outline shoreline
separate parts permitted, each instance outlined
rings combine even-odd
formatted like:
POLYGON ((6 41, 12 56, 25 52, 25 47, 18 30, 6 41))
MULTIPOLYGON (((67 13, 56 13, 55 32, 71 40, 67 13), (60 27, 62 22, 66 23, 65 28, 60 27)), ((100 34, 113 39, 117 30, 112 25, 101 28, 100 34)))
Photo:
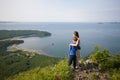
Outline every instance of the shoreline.
MULTIPOLYGON (((41 50, 37 51, 39 50, 33 50, 35 49, 31 50, 33 49, 28 49, 23 47, 17 46, 20 44, 16 45, 18 44, 14 44, 12 45, 7 47, 7 51, 9 52, 9 51, 13 52, 18 50, 25 51, 32 53, 35 53, 40 55, 44 55, 52 57, 55 57, 50 55, 49 55, 43 51, 41 50)), ((7 38, 9 39, 0 40, 1 41, 14 40, 22 40, 21 38, 25 37, 23 36, 17 36, 19 37, 7 38)), ((23 41, 24 41, 25 40, 23 40, 23 41)))
MULTIPOLYGON (((46 53, 43 50, 40 49, 40 50, 35 50, 35 49, 28 49, 29 48, 21 47, 19 46, 20 44, 13 44, 13 45, 7 47, 7 50, 6 51, 8 51, 8 52, 14 52, 18 50, 21 50, 21 51, 26 51, 26 52, 33 53, 33 54, 38 54, 38 55, 45 55, 45 56, 49 56, 49 57, 64 58, 64 57, 60 57, 60 56, 53 56, 53 55, 50 55, 46 53)), ((3 39, 3 40, 0 40, 0 41, 7 41, 7 40, 11 40, 12 41, 12 40, 22 40, 21 38, 24 38, 24 36, 13 37, 13 38, 3 39)), ((24 40, 23 40, 24 41, 24 40)), ((66 58, 66 57, 65 57, 66 58)))
POLYGON ((1 41, 13 40, 18 40, 24 37, 25 36, 19 36, 17 37, 16 37, 5 39, 0 40, 1 41))
POLYGON ((32 53, 35 53, 40 55, 44 55, 52 57, 54 57, 47 54, 41 50, 40 51, 36 50, 29 49, 21 47, 20 47, 16 44, 11 45, 13 46, 8 46, 7 49, 7 51, 13 51, 13 52, 18 50, 25 51, 32 53))
MULTIPOLYGON (((52 55, 50 55, 41 50, 35 50, 34 49, 32 50, 32 49, 27 49, 28 48, 20 47, 20 46, 18 46, 19 44, 17 45, 17 44, 13 44, 13 45, 7 47, 7 50, 6 51, 8 51, 8 52, 14 52, 14 51, 21 50, 21 51, 26 51, 31 53, 35 53, 40 55, 45 55, 50 57, 56 57, 56 56, 52 56, 52 55)), ((25 36, 17 36, 17 37, 12 37, 12 38, 2 39, 2 40, 0 40, 0 41, 8 41, 9 40, 12 41, 12 40, 23 40, 21 38, 24 38, 25 36)), ((32 37, 32 36, 29 36, 29 37, 32 37)), ((24 41, 24 40, 23 41, 24 41)))

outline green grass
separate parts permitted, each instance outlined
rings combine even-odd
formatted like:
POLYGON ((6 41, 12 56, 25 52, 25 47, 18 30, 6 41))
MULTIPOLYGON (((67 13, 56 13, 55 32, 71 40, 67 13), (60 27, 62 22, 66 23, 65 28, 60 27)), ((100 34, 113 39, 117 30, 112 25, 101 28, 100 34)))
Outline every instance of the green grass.
POLYGON ((47 66, 51 66, 57 63, 61 60, 61 58, 49 57, 50 56, 40 55, 33 53, 32 54, 35 54, 32 58, 31 55, 30 57, 31 53, 29 52, 21 51, 17 51, 17 53, 12 53, 8 55, 0 57, 0 80, 4 80, 6 78, 10 76, 12 76, 21 72, 27 71, 32 69, 38 67, 42 68, 47 66), (27 55, 25 54, 29 54, 29 56, 27 55))
POLYGON ((67 60, 61 60, 59 63, 53 66, 48 66, 44 68, 38 67, 29 71, 17 74, 18 75, 12 76, 5 80, 73 80, 73 74, 72 74, 68 71, 70 71, 70 69, 67 64, 67 60))

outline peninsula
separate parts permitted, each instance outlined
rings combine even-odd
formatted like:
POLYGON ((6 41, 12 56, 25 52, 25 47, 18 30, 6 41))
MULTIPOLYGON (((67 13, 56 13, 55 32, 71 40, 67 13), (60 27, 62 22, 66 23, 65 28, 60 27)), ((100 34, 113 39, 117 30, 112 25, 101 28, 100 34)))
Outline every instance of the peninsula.
POLYGON ((30 30, 0 30, 0 40, 11 38, 18 37, 44 37, 51 36, 51 33, 50 33, 46 31, 30 30))

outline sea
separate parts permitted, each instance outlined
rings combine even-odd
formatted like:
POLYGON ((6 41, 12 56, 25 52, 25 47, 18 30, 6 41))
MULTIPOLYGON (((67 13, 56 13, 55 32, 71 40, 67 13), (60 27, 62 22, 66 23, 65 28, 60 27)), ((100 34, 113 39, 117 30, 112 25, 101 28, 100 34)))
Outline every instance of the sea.
POLYGON ((20 38, 20 40, 24 40, 24 43, 19 45, 18 46, 26 49, 40 51, 38 52, 42 52, 50 56, 59 57, 63 57, 61 58, 67 57, 69 51, 69 45, 72 41, 73 33, 74 31, 78 31, 79 32, 80 40, 80 44, 81 48, 80 53, 81 57, 85 57, 89 55, 94 49, 92 48, 96 45, 97 45, 101 48, 99 49, 103 49, 105 48, 109 50, 110 55, 117 54, 119 51, 120 53, 120 23, 111 23, 107 22, 101 23, 85 22, 81 23, 83 22, 0 22, 0 30, 32 30, 47 31, 51 33, 52 35, 48 37, 44 37, 42 38, 38 37, 34 37, 20 38))

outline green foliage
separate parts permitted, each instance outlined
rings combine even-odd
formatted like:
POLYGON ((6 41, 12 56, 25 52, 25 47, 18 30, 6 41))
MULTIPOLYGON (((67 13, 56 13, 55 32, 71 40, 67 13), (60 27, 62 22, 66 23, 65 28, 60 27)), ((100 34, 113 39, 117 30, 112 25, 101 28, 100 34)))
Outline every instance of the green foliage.
POLYGON ((118 69, 112 69, 109 71, 111 76, 110 75, 110 80, 120 80, 120 68, 118 69))
POLYGON ((95 46, 97 47, 94 47, 94 52, 93 53, 89 55, 90 60, 91 59, 96 63, 104 63, 107 59, 109 57, 109 53, 107 49, 99 50, 99 47, 95 46))
POLYGON ((120 53, 118 53, 114 55, 110 56, 109 53, 109 51, 107 49, 99 50, 98 46, 97 48, 96 46, 94 50, 89 56, 89 58, 93 60, 94 62, 98 64, 101 69, 101 71, 105 71, 103 72, 108 71, 110 74, 110 80, 120 80, 119 73, 120 75, 120 53))
POLYGON ((42 68, 47 66, 57 64, 55 63, 59 62, 60 58, 51 57, 43 55, 39 55, 37 54, 24 51, 17 51, 17 53, 12 53, 8 55, 4 56, 1 56, 0 59, 0 79, 2 80, 6 79, 4 78, 7 77, 12 76, 18 73, 32 69, 36 67, 40 67, 42 68), (34 56, 29 56, 32 54, 34 54, 34 56))
POLYGON ((5 39, 16 37, 21 36, 27 37, 32 36, 44 37, 49 36, 52 34, 50 33, 45 31, 31 30, 0 30, 0 40, 5 39))
POLYGON ((119 69, 120 67, 120 54, 119 53, 117 54, 112 56, 108 58, 106 62, 104 63, 106 64, 102 64, 102 68, 107 70, 114 69, 119 69))
POLYGON ((94 50, 95 52, 99 50, 99 45, 95 45, 94 48, 94 50))
POLYGON ((52 67, 53 66, 44 67, 46 68, 41 68, 39 67, 26 72, 20 73, 14 76, 8 78, 7 80, 73 80, 73 76, 71 73, 70 75, 69 68, 67 65, 67 60, 61 60, 59 63, 52 67))

